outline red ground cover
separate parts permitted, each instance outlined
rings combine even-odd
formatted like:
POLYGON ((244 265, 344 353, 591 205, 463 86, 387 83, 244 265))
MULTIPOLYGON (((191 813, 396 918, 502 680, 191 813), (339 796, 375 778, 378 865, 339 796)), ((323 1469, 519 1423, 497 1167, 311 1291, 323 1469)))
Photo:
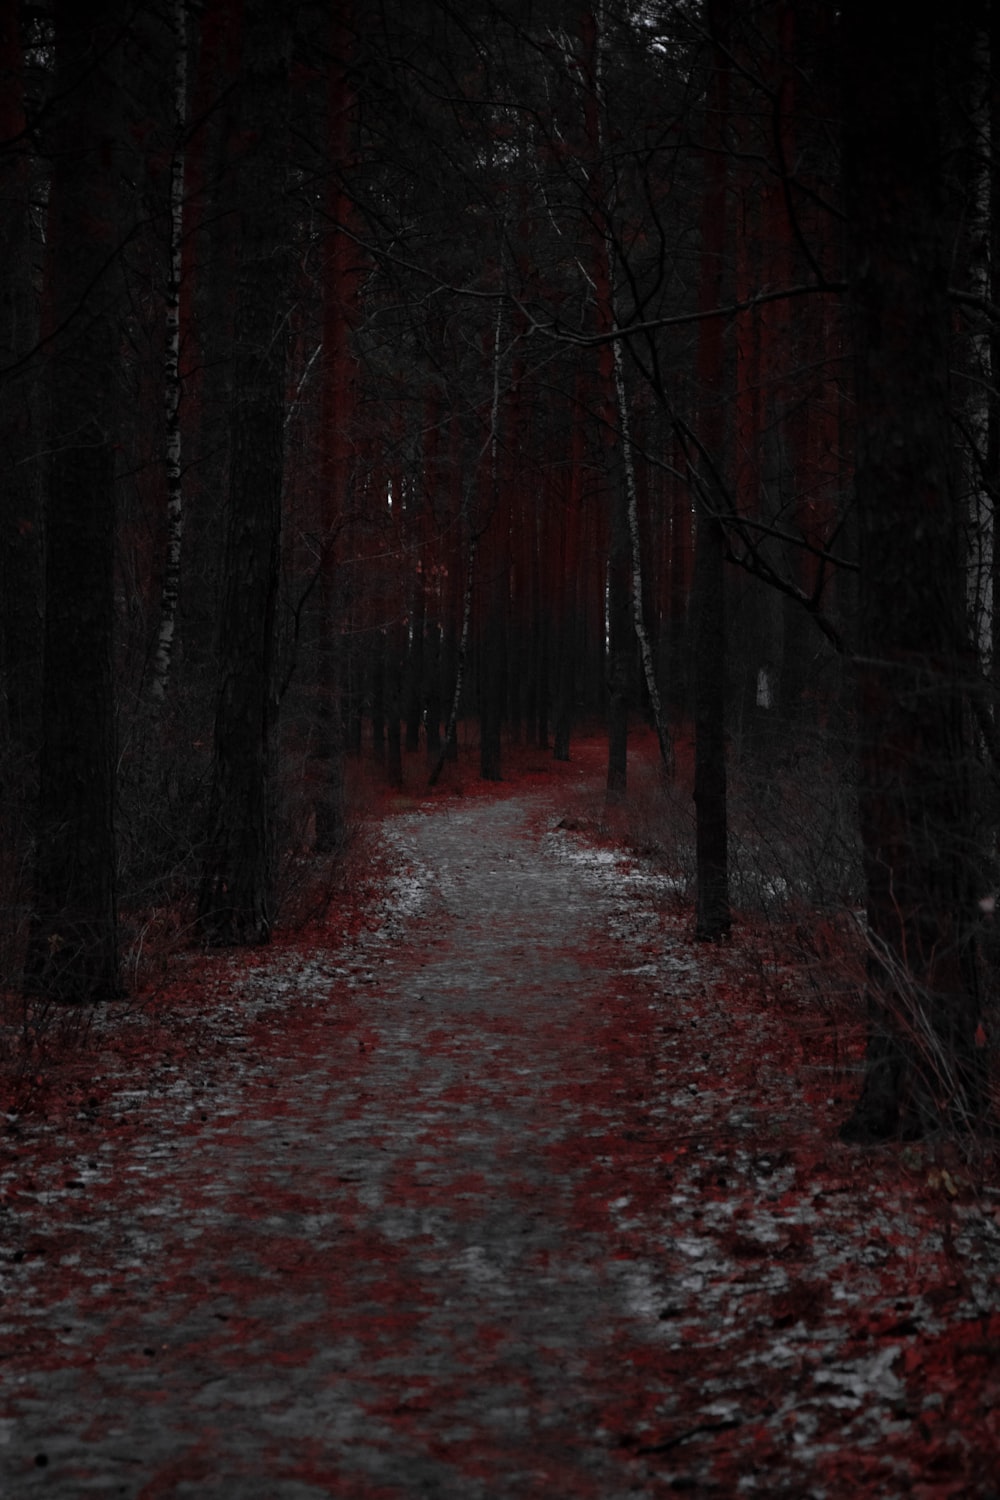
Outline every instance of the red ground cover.
POLYGON ((639 1495, 996 1496, 1000 1453, 1000 1194, 994 1156, 941 1141, 864 1150, 839 1143, 863 1036, 849 995, 818 1003, 789 928, 744 919, 724 949, 698 947, 670 869, 635 855, 627 810, 603 807, 600 744, 593 741, 565 767, 525 750, 503 784, 482 784, 464 761, 429 795, 414 764, 405 796, 380 799, 352 870, 326 920, 248 955, 179 954, 128 1003, 90 1018, 44 1018, 30 1051, 7 1031, 1 1183, 0 1474, 13 1495, 464 1496, 639 1495))

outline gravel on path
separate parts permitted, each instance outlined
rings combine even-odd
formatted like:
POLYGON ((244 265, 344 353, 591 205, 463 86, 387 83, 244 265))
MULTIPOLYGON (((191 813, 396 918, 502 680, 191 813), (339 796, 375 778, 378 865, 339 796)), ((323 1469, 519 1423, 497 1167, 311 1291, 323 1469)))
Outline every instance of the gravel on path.
POLYGON ((921 1195, 891 1209, 834 1138, 835 1116, 774 1067, 788 1016, 727 1011, 727 956, 692 946, 664 875, 557 827, 543 797, 459 800, 389 818, 382 829, 393 874, 369 929, 350 947, 272 950, 217 985, 201 1054, 168 1054, 147 1077, 123 1079, 96 1118, 97 1100, 54 1122, 16 1121, 1 1158, 0 1493, 6 1500, 87 1496, 387 1500, 420 1495, 448 1500, 615 1499, 673 1494, 827 1496, 959 1493, 919 1485, 928 1455, 951 1455, 966 1495, 991 1496, 996 1376, 970 1352, 962 1368, 983 1387, 980 1425, 949 1447, 941 1380, 924 1392, 915 1359, 957 1319, 989 1347, 1000 1332, 996 1278, 1000 1227, 977 1206, 952 1208, 949 1229, 921 1195), (950 1301, 927 1300, 932 1281, 950 1301))

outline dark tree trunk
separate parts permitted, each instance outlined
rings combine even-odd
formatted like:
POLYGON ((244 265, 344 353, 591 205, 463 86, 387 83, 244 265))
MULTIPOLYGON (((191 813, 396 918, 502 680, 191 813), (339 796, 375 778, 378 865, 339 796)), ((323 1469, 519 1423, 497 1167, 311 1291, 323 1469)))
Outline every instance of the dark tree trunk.
MULTIPOLYGON (((502 730, 507 700, 509 589, 510 585, 508 497, 501 488, 495 450, 491 459, 490 488, 491 512, 479 551, 481 585, 477 591, 482 604, 479 639, 478 673, 480 733, 480 775, 483 780, 498 781, 502 779, 502 730)), ((493 429, 496 433, 498 405, 495 399, 493 429)))
MULTIPOLYGON (((409 753, 419 749, 420 733, 424 718, 425 694, 425 593, 423 571, 425 556, 424 549, 418 545, 414 550, 416 565, 410 580, 410 631, 407 658, 406 729, 406 748, 409 753)), ((421 516, 411 518, 418 540, 421 532, 421 516)))
POLYGON ((314 805, 315 852, 327 855, 337 849, 343 833, 344 805, 344 757, 351 744, 353 695, 349 649, 340 626, 344 605, 338 589, 331 543, 321 563, 316 658, 315 716, 312 728, 314 750, 310 768, 315 787, 314 805))
POLYGON ((456 523, 451 526, 450 555, 448 565, 447 602, 442 653, 447 715, 443 740, 443 759, 457 761, 459 757, 457 726, 463 703, 463 690, 468 668, 469 643, 478 539, 469 529, 469 521, 463 496, 461 452, 461 424, 458 412, 453 410, 449 424, 450 511, 456 523))
POLYGON ((236 163, 239 217, 235 344, 232 394, 225 580, 219 635, 219 684, 216 710, 209 835, 199 901, 199 919, 206 937, 218 943, 266 942, 273 922, 272 815, 272 744, 275 710, 275 613, 279 568, 283 454, 287 256, 279 206, 284 196, 288 25, 285 11, 266 0, 247 0, 244 19, 244 53, 240 84, 240 156, 236 163))
POLYGON ((609 465, 612 481, 609 494, 610 519, 607 588, 608 651, 607 658, 607 712, 608 756, 606 791, 609 799, 623 798, 627 785, 627 763, 630 672, 633 646, 631 580, 631 551, 626 498, 619 454, 618 461, 609 465))
POLYGON ((387 725, 387 748, 386 767, 388 784, 397 789, 403 787, 402 738, 401 722, 402 714, 404 627, 396 622, 388 633, 385 679, 387 725))
POLYGON ((979 1016, 972 937, 980 862, 969 791, 969 750, 963 694, 975 668, 968 651, 960 515, 950 475, 948 254, 943 232, 942 137, 937 121, 939 62, 948 41, 948 18, 919 22, 900 0, 874 9, 853 0, 843 10, 845 197, 848 218, 857 412, 856 486, 860 541, 859 717, 861 830, 867 888, 870 1030, 862 1094, 842 1133, 854 1140, 918 1132, 944 1117, 966 1125, 982 1108, 983 1083, 975 1037, 979 1016))
MULTIPOLYGON (((481 632, 479 658, 480 720, 480 776, 485 780, 498 781, 502 779, 501 735, 505 697, 506 667, 505 622, 498 603, 496 599, 481 632)), ((488 586, 495 592, 498 586, 495 580, 488 586)))
MULTIPOLYGON (((674 484, 671 493, 669 576, 666 630, 668 671, 667 680, 667 694, 671 712, 679 720, 690 710, 687 662, 689 655, 687 629, 693 558, 692 513, 690 490, 679 484, 674 484)), ((680 453, 675 458, 677 469, 681 468, 680 453)))
POLYGON ((310 769, 314 782, 315 849, 317 853, 328 853, 336 848, 341 834, 344 771, 343 760, 350 722, 350 697, 349 668, 338 624, 337 594, 332 556, 324 556, 320 564, 322 572, 318 594, 318 623, 315 662, 316 681, 314 694, 313 751, 310 769))
MULTIPOLYGON (((693 609, 697 901, 696 936, 712 942, 727 936, 731 923, 729 899, 727 785, 725 730, 727 647, 723 525, 718 518, 721 500, 717 478, 726 450, 726 417, 723 402, 726 368, 722 321, 710 317, 701 324, 697 359, 700 407, 699 434, 702 456, 698 481, 699 509, 695 539, 693 609)), ((705 312, 721 305, 726 234, 726 161, 723 152, 729 81, 727 46, 729 0, 708 0, 707 13, 713 40, 713 61, 707 101, 706 136, 709 143, 702 213, 702 257, 700 305, 705 312)))
POLYGON ((163 375, 164 458, 166 541, 160 597, 160 615, 149 685, 153 703, 162 703, 168 693, 174 662, 182 566, 184 517, 182 408, 184 391, 181 360, 182 342, 181 304, 183 281, 183 211, 185 196, 185 159, 188 113, 188 18, 185 0, 173 0, 171 15, 173 38, 173 148, 170 170, 168 268, 166 282, 163 375))
POLYGON ((442 716, 442 662, 441 627, 436 618, 428 623, 426 634, 426 715, 425 725, 427 756, 429 764, 435 763, 440 754, 442 746, 441 724, 442 716))
MULTIPOLYGON (((340 695, 343 752, 354 757, 360 755, 362 742, 364 699, 363 665, 358 626, 349 620, 347 625, 346 638, 342 636, 339 650, 341 683, 340 695)), ((342 771, 336 778, 337 783, 343 781, 342 771)))
POLYGON ((580 409, 582 379, 578 372, 576 398, 572 408, 567 493, 564 512, 560 520, 560 544, 556 585, 557 620, 555 630, 554 658, 555 691, 553 741, 553 758, 569 762, 576 691, 577 656, 582 633, 579 620, 579 594, 581 586, 581 544, 583 493, 584 432, 580 409))
POLYGON ((20 82, 23 68, 17 20, 19 4, 5 0, 0 10, 0 68, 6 81, 0 93, 0 139, 8 143, 0 160, 0 197, 5 207, 0 219, 0 344, 5 362, 16 367, 0 384, 0 670, 3 686, 3 723, 0 731, 19 749, 37 750, 40 708, 43 576, 41 489, 38 458, 36 370, 30 363, 17 370, 18 361, 27 360, 36 343, 39 329, 30 222, 32 168, 20 82))
POLYGON ((551 602, 548 596, 543 598, 541 594, 541 581, 539 581, 538 611, 534 635, 535 675, 535 722, 533 742, 541 751, 549 748, 551 703, 550 682, 551 602))
POLYGON ((184 464, 184 564, 179 582, 177 646, 188 685, 198 685, 197 705, 208 739, 212 703, 225 533, 225 507, 218 502, 226 487, 228 397, 232 380, 234 270, 238 219, 228 176, 230 155, 237 147, 232 109, 239 58, 241 0, 216 0, 200 9, 197 21, 196 65, 189 117, 192 129, 186 145, 180 300, 180 379, 184 394, 179 413, 184 464))
MULTIPOLYGON (((1000 691, 1000 536, 1000 388, 1000 320, 994 316, 990 322, 988 353, 992 389, 987 393, 987 484, 992 494, 992 587, 991 674, 994 693, 1000 691)), ((988 38, 990 81, 988 101, 990 154, 989 163, 989 241, 991 248, 988 293, 995 309, 1000 298, 1000 5, 990 6, 988 38)), ((994 707, 994 719, 1000 718, 1000 708, 994 707)))
POLYGON ((356 371, 350 336, 356 320, 358 257, 356 245, 346 230, 352 210, 342 179, 352 160, 355 100, 349 73, 352 28, 350 4, 345 0, 330 11, 330 61, 327 85, 327 138, 330 170, 326 198, 328 225, 323 244, 323 354, 319 444, 322 475, 320 520, 323 535, 316 670, 316 716, 312 774, 316 790, 314 807, 317 853, 336 851, 343 837, 344 805, 344 754, 360 750, 362 713, 356 636, 345 637, 342 622, 350 591, 338 562, 337 540, 351 505, 354 412, 356 371))
POLYGON ((380 764, 384 764, 386 752, 386 632, 378 629, 374 634, 370 658, 371 724, 371 740, 374 759, 380 764))
POLYGON ((728 935, 731 925, 728 864, 727 774, 725 735, 726 701, 726 631, 722 524, 712 515, 698 515, 693 581, 694 717, 696 743, 694 797, 696 812, 696 862, 697 874, 696 937, 714 942, 728 935))
MULTIPOLYGON (((455 633, 454 649, 448 653, 452 658, 452 665, 448 674, 453 683, 452 697, 442 743, 438 755, 431 768, 428 784, 433 787, 440 778, 446 759, 458 759, 457 726, 462 703, 469 652, 470 632, 475 590, 476 568, 479 540, 473 533, 469 538, 465 558, 465 581, 461 601, 461 618, 455 633)), ((456 565, 454 571, 456 583, 461 571, 456 565)), ((456 592, 455 603, 459 599, 456 592)))
POLYGON ((123 302, 121 266, 117 251, 122 217, 117 195, 122 169, 117 48, 129 7, 120 0, 80 7, 74 0, 62 0, 55 8, 56 77, 45 289, 47 325, 52 332, 47 375, 49 467, 46 500, 46 602, 34 922, 26 968, 27 987, 57 1001, 86 1002, 112 998, 120 992, 116 908, 114 687, 113 683, 116 372, 123 302))
POLYGON ((571 757, 572 714, 575 689, 574 674, 574 646, 577 633, 572 616, 566 611, 561 618, 557 633, 556 648, 556 672, 557 682, 555 700, 553 738, 553 759, 568 762, 571 757))

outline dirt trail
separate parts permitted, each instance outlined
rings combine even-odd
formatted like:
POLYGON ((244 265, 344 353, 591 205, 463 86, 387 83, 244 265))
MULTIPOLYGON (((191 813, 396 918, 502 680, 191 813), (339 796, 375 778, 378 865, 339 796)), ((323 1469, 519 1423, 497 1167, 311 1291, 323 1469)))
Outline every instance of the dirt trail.
MULTIPOLYGON (((858 1158, 830 1145, 833 1118, 789 1076, 766 1073, 789 1017, 726 1010, 726 960, 689 947, 684 920, 667 914, 668 880, 558 829, 544 796, 456 802, 390 819, 384 831, 396 872, 376 927, 352 949, 267 954, 250 970, 231 967, 212 999, 213 1029, 194 1058, 168 1055, 147 1077, 121 1081, 96 1120, 97 1098, 55 1124, 59 1150, 45 1155, 46 1126, 21 1122, 5 1166, 0 1495, 11 1496, 231 1497, 241 1500, 422 1496, 474 1500, 698 1494, 826 1495, 958 1492, 914 1486, 931 1453, 949 1458, 946 1394, 910 1390, 911 1349, 938 1336, 945 1322, 924 1299, 929 1263, 948 1281, 948 1310, 988 1343, 996 1334, 997 1225, 976 1205, 941 1238, 939 1209, 913 1197, 904 1222, 855 1179, 858 1158), (850 1194, 847 1234, 826 1208, 835 1192, 850 1194)), ((964 1495, 993 1496, 988 1355, 970 1354, 962 1368, 983 1386, 980 1427, 957 1443, 964 1495)))

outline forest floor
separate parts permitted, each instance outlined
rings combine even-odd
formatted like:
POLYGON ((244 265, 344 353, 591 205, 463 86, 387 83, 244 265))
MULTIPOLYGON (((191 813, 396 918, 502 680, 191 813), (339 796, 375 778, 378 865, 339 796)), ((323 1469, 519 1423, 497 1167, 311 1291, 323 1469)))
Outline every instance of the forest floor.
POLYGON ((673 1494, 785 1497, 1000 1497, 1000 1181, 988 1152, 967 1160, 941 1142, 862 1149, 837 1140, 854 1085, 861 1030, 851 1010, 820 1006, 778 943, 745 926, 723 947, 697 945, 671 872, 626 848, 602 814, 600 754, 585 746, 568 768, 538 756, 512 782, 400 799, 367 832, 353 892, 322 927, 247 955, 176 955, 156 988, 95 1013, 85 1035, 54 1021, 27 1063, 7 1037, 0 1176, 0 1492, 5 1500, 82 1496, 231 1497, 235 1500, 494 1500, 612 1500, 673 1494))

